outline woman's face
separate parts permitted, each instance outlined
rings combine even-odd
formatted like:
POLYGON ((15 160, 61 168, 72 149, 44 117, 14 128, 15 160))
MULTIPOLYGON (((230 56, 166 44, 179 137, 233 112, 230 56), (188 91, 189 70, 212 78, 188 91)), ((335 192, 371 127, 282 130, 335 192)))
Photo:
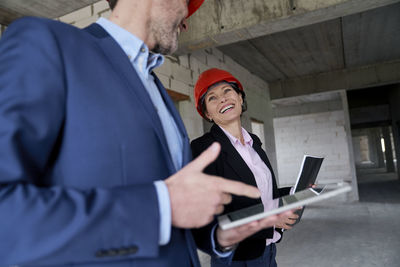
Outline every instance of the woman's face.
POLYGON ((208 91, 205 97, 205 103, 206 109, 205 114, 208 119, 212 119, 216 124, 221 125, 225 125, 235 121, 240 120, 240 116, 242 112, 242 108, 243 100, 241 94, 237 93, 228 83, 222 83, 217 85, 208 91))

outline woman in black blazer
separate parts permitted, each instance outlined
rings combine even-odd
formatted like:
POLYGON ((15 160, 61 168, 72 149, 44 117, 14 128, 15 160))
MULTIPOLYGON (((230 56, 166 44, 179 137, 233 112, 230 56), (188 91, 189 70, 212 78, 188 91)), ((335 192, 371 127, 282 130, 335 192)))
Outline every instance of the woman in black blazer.
MULTIPOLYGON (((232 75, 228 72, 216 68, 205 71, 201 74, 195 86, 195 95, 196 107, 200 115, 207 120, 215 123, 210 131, 202 136, 192 141, 191 146, 194 159, 214 142, 219 142, 221 146, 221 152, 217 159, 205 169, 205 173, 219 176, 257 186, 264 195, 263 199, 253 199, 236 196, 232 196, 232 202, 225 206, 224 213, 226 213, 260 203, 271 208, 277 205, 272 200, 289 193, 290 188, 277 189, 274 173, 265 151, 261 147, 261 142, 257 136, 248 132, 241 127, 241 115, 246 109, 245 95, 241 83, 232 75)), ((295 222, 297 215, 290 214, 290 217, 286 217, 274 228, 269 228, 262 230, 238 243, 229 246, 218 244, 218 240, 223 239, 223 232, 219 227, 214 232, 217 252, 225 253, 230 250, 234 253, 232 262, 221 261, 216 255, 211 257, 211 266, 276 266, 275 256, 276 252, 275 242, 281 241, 282 228, 291 229, 289 225, 295 222)), ((215 222, 206 227, 194 231, 194 238, 206 235, 215 224, 215 222)))

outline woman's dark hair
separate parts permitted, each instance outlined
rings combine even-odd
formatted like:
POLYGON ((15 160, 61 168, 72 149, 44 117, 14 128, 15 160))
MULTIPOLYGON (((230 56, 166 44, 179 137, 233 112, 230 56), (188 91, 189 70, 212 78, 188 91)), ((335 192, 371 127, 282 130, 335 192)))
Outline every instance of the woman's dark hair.
MULTIPOLYGON (((237 84, 233 82, 228 82, 222 81, 230 85, 236 92, 242 96, 243 103, 242 106, 242 113, 246 111, 247 109, 247 102, 246 100, 244 91, 240 90, 237 84)), ((205 98, 209 89, 213 87, 211 86, 203 96, 201 97, 200 102, 201 106, 201 110, 203 114, 206 114, 206 107, 205 98)))
POLYGON ((109 5, 111 9, 112 10, 113 10, 118 0, 109 0, 108 3, 109 1, 109 5))

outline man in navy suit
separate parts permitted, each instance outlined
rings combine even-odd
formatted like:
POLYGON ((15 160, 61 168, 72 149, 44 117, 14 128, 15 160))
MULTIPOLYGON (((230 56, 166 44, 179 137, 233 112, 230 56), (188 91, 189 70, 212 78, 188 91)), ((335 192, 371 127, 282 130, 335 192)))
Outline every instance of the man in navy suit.
MULTIPOLYGON (((60 22, 37 18, 23 18, 10 25, 0 41, 0 266, 22 265, 27 266, 199 266, 196 250, 189 228, 204 226, 223 210, 223 205, 231 201, 231 194, 259 197, 258 189, 243 184, 203 174, 202 170, 218 156, 219 146, 215 144, 197 159, 188 164, 191 154, 187 134, 180 118, 164 88, 152 71, 164 61, 162 55, 176 51, 179 32, 186 29, 186 18, 198 9, 204 0, 119 0, 113 10, 110 19, 102 19, 82 30, 60 22)), ((250 230, 273 225, 275 217, 271 217, 250 230)))

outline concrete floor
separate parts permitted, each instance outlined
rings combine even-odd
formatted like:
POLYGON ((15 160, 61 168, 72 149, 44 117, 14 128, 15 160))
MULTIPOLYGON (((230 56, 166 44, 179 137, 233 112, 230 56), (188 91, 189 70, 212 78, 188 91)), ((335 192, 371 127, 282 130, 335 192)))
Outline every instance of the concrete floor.
MULTIPOLYGON (((279 267, 321 267, 344 267, 361 266, 365 267, 376 266, 400 266, 400 183, 395 173, 388 174, 380 170, 364 170, 358 173, 360 202, 348 203, 340 203, 326 202, 316 205, 308 206, 303 215, 302 221, 294 228, 284 234, 284 239, 277 246, 277 261, 279 267)), ((209 266, 207 254, 200 254, 201 263, 203 267, 209 266)))

